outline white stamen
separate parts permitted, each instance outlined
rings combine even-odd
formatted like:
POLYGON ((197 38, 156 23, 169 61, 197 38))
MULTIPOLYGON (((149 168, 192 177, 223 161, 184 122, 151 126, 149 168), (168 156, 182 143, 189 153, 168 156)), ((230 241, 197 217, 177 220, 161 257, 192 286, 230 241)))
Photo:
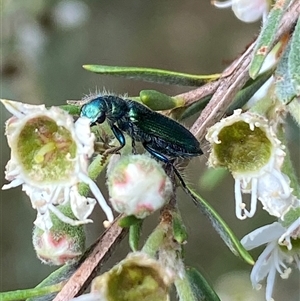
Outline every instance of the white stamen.
POLYGON ((101 207, 106 215, 109 222, 112 223, 114 219, 114 217, 111 209, 108 205, 101 192, 97 186, 89 177, 82 173, 81 174, 80 172, 79 177, 84 183, 88 184, 91 190, 98 202, 101 207))
POLYGON ((284 272, 285 273, 280 274, 281 278, 284 279, 288 279, 292 271, 292 269, 291 268, 287 268, 284 272))
POLYGON ((242 209, 243 204, 242 202, 241 185, 240 181, 239 179, 235 179, 235 198, 236 202, 235 211, 237 218, 241 219, 242 220, 246 218, 247 217, 246 215, 242 215, 243 210, 242 209))
POLYGON ((256 211, 257 203, 257 192, 258 180, 257 178, 253 178, 251 182, 251 198, 250 211, 248 215, 248 217, 253 217, 256 211))
POLYGON ((287 230, 283 235, 281 235, 278 241, 279 244, 282 245, 286 245, 288 250, 290 250, 292 249, 292 245, 291 242, 290 237, 296 229, 299 229, 300 232, 300 217, 290 225, 287 230))
POLYGON ((288 198, 291 194, 292 189, 290 187, 288 183, 281 172, 280 172, 275 169, 272 170, 272 175, 273 175, 278 179, 281 184, 283 189, 283 193, 280 193, 281 198, 285 198, 284 199, 288 198))

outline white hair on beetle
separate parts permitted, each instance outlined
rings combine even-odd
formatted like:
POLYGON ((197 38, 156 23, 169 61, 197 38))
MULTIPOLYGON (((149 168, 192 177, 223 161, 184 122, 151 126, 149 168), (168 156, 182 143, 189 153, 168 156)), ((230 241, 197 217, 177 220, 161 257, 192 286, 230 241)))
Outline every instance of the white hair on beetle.
POLYGON ((82 98, 81 100, 66 100, 67 104, 78 106, 80 106, 80 107, 86 104, 92 100, 98 97, 111 95, 112 96, 117 96, 124 99, 124 98, 127 99, 128 97, 128 93, 120 94, 115 93, 111 91, 105 89, 105 87, 103 87, 100 91, 97 87, 95 92, 90 91, 89 94, 85 94, 82 98))

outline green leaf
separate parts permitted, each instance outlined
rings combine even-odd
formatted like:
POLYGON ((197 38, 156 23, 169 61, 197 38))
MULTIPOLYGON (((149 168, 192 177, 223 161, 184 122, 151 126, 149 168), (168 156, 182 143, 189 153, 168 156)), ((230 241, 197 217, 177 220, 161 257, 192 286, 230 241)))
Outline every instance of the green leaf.
POLYGON ((204 277, 197 269, 190 267, 186 269, 186 274, 189 280, 193 293, 195 297, 195 300, 202 301, 220 301, 220 299, 216 293, 204 277))
POLYGON ((300 104, 298 100, 296 98, 289 103, 287 107, 288 107, 289 112, 294 119, 300 129, 300 104))
POLYGON ((155 256, 157 252, 160 248, 164 241, 166 233, 166 227, 161 222, 149 236, 144 245, 141 251, 147 254, 151 257, 155 257, 155 256))
POLYGON ((212 95, 208 95, 195 102, 189 106, 185 108, 177 108, 172 111, 172 115, 176 120, 181 121, 203 110, 208 103, 212 97, 212 95))
POLYGON ((127 78, 132 79, 137 79, 145 81, 160 83, 165 84, 177 85, 186 86, 200 86, 210 81, 218 79, 220 75, 219 74, 207 75, 196 75, 177 72, 166 70, 150 68, 134 67, 107 66, 103 65, 83 65, 83 68, 87 70, 98 74, 118 76, 127 78))
POLYGON ((298 19, 293 35, 291 41, 291 50, 290 48, 288 63, 290 72, 291 80, 297 96, 299 96, 300 94, 300 19, 298 19))
MULTIPOLYGON (((65 265, 52 272, 52 273, 34 288, 39 290, 48 287, 61 286, 61 287, 58 291, 52 292, 47 293, 47 298, 44 293, 43 295, 45 295, 41 298, 38 297, 38 295, 33 296, 28 296, 26 297, 26 301, 34 301, 49 300, 53 300, 57 292, 61 290, 61 289, 65 283, 63 282, 67 279, 76 271, 80 264, 79 262, 75 262, 75 263, 69 265, 65 265)), ((2 301, 1 296, 0 299, 2 301)))
POLYGON ((289 42, 286 47, 283 54, 282 55, 275 72, 275 93, 277 97, 283 104, 287 104, 295 97, 296 93, 296 92, 292 83, 292 82, 289 65, 288 63, 290 51, 291 49, 291 43, 289 42))
POLYGON ((178 297, 179 297, 179 301, 220 301, 218 296, 200 272, 194 268, 190 267, 185 269, 185 275, 182 277, 178 277, 175 281, 175 285, 178 297))
POLYGON ((187 186, 186 192, 191 196, 196 206, 200 209, 203 214, 207 216, 210 221, 217 232, 232 252, 232 253, 241 258, 248 263, 252 265, 255 263, 251 256, 242 245, 239 240, 234 234, 233 232, 226 223, 216 211, 210 206, 208 202, 203 199, 200 195, 187 186))
POLYGON ((193 292, 190 281, 189 280, 186 274, 182 277, 177 277, 174 282, 175 287, 178 298, 179 301, 201 301, 201 299, 196 299, 196 297, 193 292))
POLYGON ((256 44, 254 51, 254 56, 250 64, 249 70, 249 74, 251 78, 255 79, 257 76, 267 55, 272 49, 274 45, 274 40, 280 21, 286 8, 291 0, 280 0, 275 3, 268 16, 267 21, 263 25, 262 29, 257 39, 256 44))
POLYGON ((186 243, 188 237, 187 230, 183 222, 180 214, 179 211, 173 211, 172 214, 172 222, 173 236, 174 240, 178 242, 179 244, 183 244, 186 243))
POLYGON ((229 108, 226 110, 226 114, 231 115, 235 109, 243 107, 249 100, 266 82, 272 75, 274 71, 273 67, 272 69, 269 70, 259 75, 255 80, 251 79, 247 82, 243 89, 238 92, 235 96, 233 101, 229 108))
POLYGON ((0 300, 3 301, 14 301, 23 300, 36 297, 43 296, 57 292, 61 290, 63 286, 63 284, 58 284, 42 287, 38 287, 30 289, 18 290, 6 292, 1 292, 0 295, 0 300))
POLYGON ((129 231, 129 245, 132 251, 134 252, 138 250, 139 240, 140 240, 141 232, 142 228, 143 220, 139 220, 138 222, 130 226, 129 231))
POLYGON ((157 91, 153 90, 143 90, 141 91, 140 92, 140 98, 141 102, 150 108, 155 111, 166 110, 174 109, 174 108, 183 106, 184 104, 184 100, 179 98, 171 97, 167 95, 157 91))

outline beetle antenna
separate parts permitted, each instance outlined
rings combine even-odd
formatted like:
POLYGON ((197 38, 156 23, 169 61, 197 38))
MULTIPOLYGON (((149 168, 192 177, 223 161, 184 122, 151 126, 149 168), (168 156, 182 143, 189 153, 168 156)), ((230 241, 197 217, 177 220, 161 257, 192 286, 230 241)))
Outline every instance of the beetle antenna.
POLYGON ((193 194, 189 187, 187 186, 185 181, 184 180, 182 176, 176 167, 172 164, 171 165, 173 170, 180 182, 183 189, 191 198, 193 202, 196 206, 196 207, 200 208, 201 211, 206 215, 208 214, 203 210, 203 208, 201 204, 196 198, 193 194))

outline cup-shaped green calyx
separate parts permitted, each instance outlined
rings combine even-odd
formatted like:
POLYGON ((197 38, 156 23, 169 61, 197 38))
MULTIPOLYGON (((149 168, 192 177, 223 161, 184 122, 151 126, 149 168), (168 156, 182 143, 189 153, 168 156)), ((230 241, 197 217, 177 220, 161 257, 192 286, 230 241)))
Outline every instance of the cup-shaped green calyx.
POLYGON ((267 119, 262 116, 250 112, 242 113, 241 110, 236 110, 232 116, 223 119, 209 129, 206 138, 212 145, 212 151, 209 158, 209 165, 215 167, 220 166, 228 168, 234 175, 241 175, 245 176, 255 174, 260 174, 267 166, 275 164, 279 168, 282 164, 284 153, 281 149, 280 142, 276 137, 267 119))
POLYGON ((169 287, 172 281, 172 273, 162 266, 155 260, 143 253, 138 252, 129 254, 126 258, 109 271, 98 277, 93 282, 91 292, 95 294, 99 294, 102 298, 101 300, 112 301, 151 301, 156 300, 165 301, 169 301, 169 287))
POLYGON ((276 137, 272 124, 263 116, 249 112, 242 113, 242 110, 236 110, 233 115, 223 119, 209 129, 206 138, 211 144, 212 149, 209 159, 209 164, 212 168, 220 166, 225 167, 230 171, 235 179, 236 216, 240 219, 253 216, 256 210, 257 198, 261 201, 264 209, 272 215, 282 218, 289 209, 296 202, 289 184, 289 178, 280 171, 284 160, 285 153, 280 141, 276 137), (246 208, 246 204, 242 202, 241 192, 246 193, 251 193, 251 208, 249 212, 246 208))

